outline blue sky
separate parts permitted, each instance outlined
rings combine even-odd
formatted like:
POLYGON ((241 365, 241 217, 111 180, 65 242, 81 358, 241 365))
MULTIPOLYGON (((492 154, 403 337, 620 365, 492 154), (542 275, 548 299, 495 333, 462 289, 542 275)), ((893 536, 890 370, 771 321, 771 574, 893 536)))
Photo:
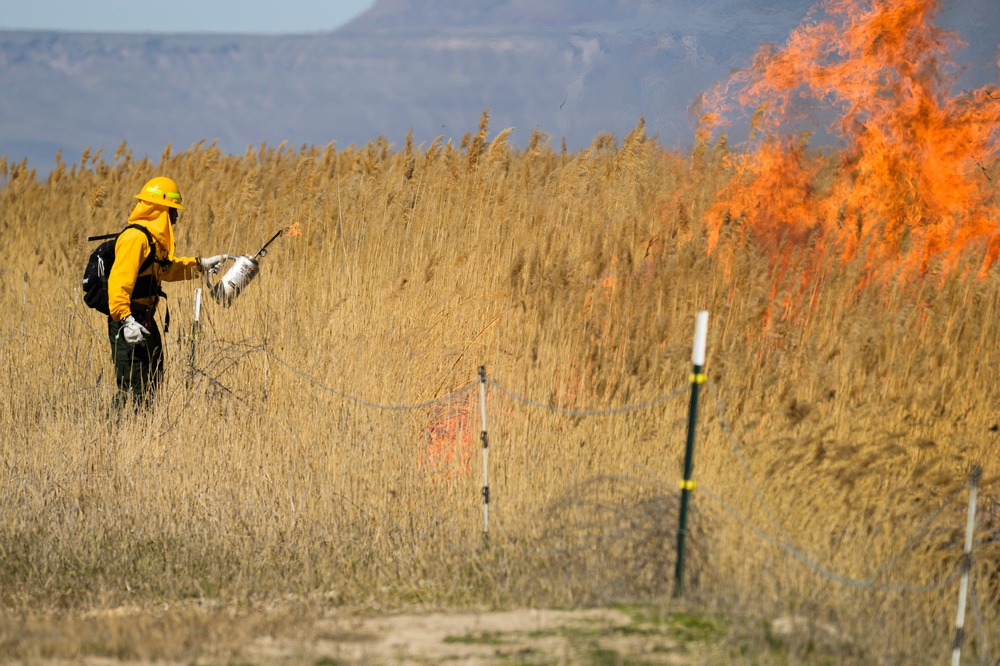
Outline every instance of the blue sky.
POLYGON ((274 1, 198 0, 172 0, 163 3, 137 2, 122 0, 28 0, 5 3, 0 16, 0 29, 15 30, 48 30, 102 32, 164 32, 287 33, 298 33, 333 30, 374 5, 375 0, 284 0, 274 1))

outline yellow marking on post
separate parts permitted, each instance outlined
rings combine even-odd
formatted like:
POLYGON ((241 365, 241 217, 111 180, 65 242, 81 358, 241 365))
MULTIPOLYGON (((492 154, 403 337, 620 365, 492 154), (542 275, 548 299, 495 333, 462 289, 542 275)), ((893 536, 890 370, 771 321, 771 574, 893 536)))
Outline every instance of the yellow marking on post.
POLYGON ((707 380, 707 375, 703 373, 691 373, 689 379, 691 384, 704 384, 707 380))
POLYGON ((696 482, 693 480, 681 480, 678 487, 682 490, 687 490, 692 491, 696 489, 696 482))

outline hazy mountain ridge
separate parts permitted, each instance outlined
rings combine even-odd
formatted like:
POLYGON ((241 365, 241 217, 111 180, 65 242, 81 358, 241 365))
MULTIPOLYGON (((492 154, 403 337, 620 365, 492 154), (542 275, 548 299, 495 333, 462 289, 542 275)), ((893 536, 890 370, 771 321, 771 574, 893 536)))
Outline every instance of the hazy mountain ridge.
MULTIPOLYGON (((681 0, 512 0, 472 3, 455 0, 380 0, 372 9, 336 32, 281 36, 239 35, 142 35, 0 31, 0 152, 15 160, 24 155, 44 172, 59 149, 70 163, 88 146, 111 151, 125 139, 136 153, 157 157, 169 141, 178 150, 203 139, 218 139, 222 148, 235 153, 262 142, 321 145, 363 143, 381 134, 399 146, 409 128, 419 144, 440 135, 455 139, 476 128, 482 109, 490 108, 492 133, 515 126, 511 141, 522 144, 535 126, 574 149, 589 144, 596 134, 609 131, 622 137, 642 117, 664 145, 685 146, 692 138, 685 110, 692 99, 733 68, 744 65, 762 42, 782 42, 810 6, 802 0, 708 0, 692 10, 681 0)), ((996 39, 990 26, 1000 25, 1000 4, 987 0, 962 0, 951 20, 968 25, 962 36, 971 43, 973 84, 995 79, 996 39)))

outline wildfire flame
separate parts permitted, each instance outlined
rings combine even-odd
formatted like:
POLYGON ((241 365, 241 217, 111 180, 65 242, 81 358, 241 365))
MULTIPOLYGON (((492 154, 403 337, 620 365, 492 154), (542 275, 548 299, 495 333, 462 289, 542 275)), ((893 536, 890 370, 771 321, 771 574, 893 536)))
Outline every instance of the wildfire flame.
POLYGON ((467 402, 454 405, 436 415, 426 429, 430 441, 421 454, 421 464, 429 471, 439 478, 448 478, 461 473, 469 471, 473 449, 472 438, 473 425, 472 420, 473 409, 471 404, 467 402))
POLYGON ((282 231, 282 236, 297 236, 302 235, 298 222, 291 225, 282 231))
POLYGON ((722 243, 724 225, 735 222, 741 231, 735 237, 757 243, 778 263, 786 243, 832 249, 846 262, 860 256, 871 271, 891 269, 904 276, 926 275, 932 268, 946 274, 974 252, 983 276, 1000 254, 997 189, 991 178, 1000 141, 1000 93, 994 85, 952 95, 956 69, 950 56, 959 43, 957 36, 934 25, 941 0, 826 0, 817 6, 782 48, 762 47, 749 68, 735 74, 705 94, 701 133, 717 129, 725 115, 736 108, 753 109, 748 151, 733 158, 734 179, 709 214, 709 245, 713 253, 722 243), (807 108, 830 107, 837 117, 830 128, 845 144, 830 177, 817 186, 817 176, 831 163, 808 147, 808 133, 799 133, 807 108))

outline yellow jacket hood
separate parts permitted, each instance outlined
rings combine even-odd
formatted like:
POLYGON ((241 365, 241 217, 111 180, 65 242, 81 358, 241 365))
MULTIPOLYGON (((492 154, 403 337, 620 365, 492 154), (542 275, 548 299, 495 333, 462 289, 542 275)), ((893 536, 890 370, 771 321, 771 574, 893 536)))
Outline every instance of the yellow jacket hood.
POLYGON ((147 228, 159 246, 166 250, 166 258, 174 258, 175 244, 173 230, 170 221, 167 207, 155 205, 139 200, 129 218, 129 224, 139 224, 147 228))

